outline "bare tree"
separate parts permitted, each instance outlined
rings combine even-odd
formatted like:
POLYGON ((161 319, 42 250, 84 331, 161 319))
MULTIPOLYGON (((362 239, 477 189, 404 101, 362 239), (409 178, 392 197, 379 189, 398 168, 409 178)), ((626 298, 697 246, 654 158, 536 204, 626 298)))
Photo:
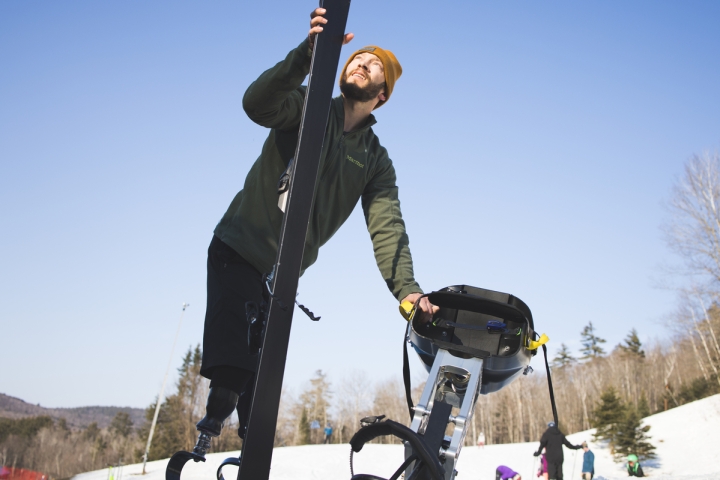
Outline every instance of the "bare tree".
POLYGON ((705 278, 717 288, 720 284, 720 157, 717 152, 713 154, 694 155, 686 164, 683 174, 676 182, 672 191, 672 196, 667 205, 671 217, 664 227, 667 245, 683 259, 687 273, 705 278))

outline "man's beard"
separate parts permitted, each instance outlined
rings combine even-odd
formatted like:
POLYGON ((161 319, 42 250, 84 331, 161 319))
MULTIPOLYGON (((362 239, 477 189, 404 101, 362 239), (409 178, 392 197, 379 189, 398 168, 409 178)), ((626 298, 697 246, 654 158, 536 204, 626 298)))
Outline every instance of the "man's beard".
POLYGON ((348 83, 345 71, 341 76, 340 89, 346 99, 361 102, 368 102, 377 98, 378 94, 385 90, 386 83, 376 84, 371 83, 365 87, 361 87, 354 83, 348 83))

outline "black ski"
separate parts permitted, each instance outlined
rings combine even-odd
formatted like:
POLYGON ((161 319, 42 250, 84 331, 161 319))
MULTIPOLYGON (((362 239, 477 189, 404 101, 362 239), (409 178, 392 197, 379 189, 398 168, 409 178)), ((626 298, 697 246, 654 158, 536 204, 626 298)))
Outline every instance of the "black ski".
POLYGON ((294 159, 295 163, 281 230, 278 253, 272 281, 272 293, 252 402, 238 473, 238 480, 267 480, 269 476, 279 405, 294 307, 308 225, 312 209, 320 159, 350 3, 350 0, 320 0, 320 6, 326 9, 325 17, 329 22, 323 26, 323 32, 316 36, 303 113, 298 136, 298 143, 294 159))

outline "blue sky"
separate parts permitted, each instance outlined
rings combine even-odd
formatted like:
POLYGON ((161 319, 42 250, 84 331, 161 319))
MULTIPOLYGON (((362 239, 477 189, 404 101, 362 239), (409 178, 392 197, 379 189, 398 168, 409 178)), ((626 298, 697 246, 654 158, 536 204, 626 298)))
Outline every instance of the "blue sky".
MULTIPOLYGON (((665 279, 659 266, 676 261, 665 247, 659 227, 667 217, 662 204, 688 156, 720 149, 720 30, 720 4, 713 2, 458 2, 454 3, 353 1, 347 28, 357 36, 343 51, 343 58, 368 43, 394 51, 405 69, 388 104, 377 111, 376 133, 394 161, 418 279, 425 290, 463 283, 516 294, 531 307, 538 329, 550 335, 552 352, 563 342, 577 351, 581 328, 591 320, 611 348, 636 327, 643 341, 669 339, 664 323, 674 307, 674 293, 655 287, 665 279)), ((0 315, 4 363, 0 391, 45 406, 117 405, 148 406, 160 387, 183 302, 189 303, 172 366, 179 366, 182 352, 201 341, 204 311, 206 250, 215 225, 240 187, 268 132, 245 117, 240 101, 247 86, 304 38, 314 3, 281 2, 0 2, 0 315)), ((316 324, 300 314, 295 316, 285 385, 296 390, 320 368, 337 381, 360 370, 379 380, 400 375, 403 322, 376 268, 362 215, 358 208, 301 280, 299 300, 323 318, 316 324)))

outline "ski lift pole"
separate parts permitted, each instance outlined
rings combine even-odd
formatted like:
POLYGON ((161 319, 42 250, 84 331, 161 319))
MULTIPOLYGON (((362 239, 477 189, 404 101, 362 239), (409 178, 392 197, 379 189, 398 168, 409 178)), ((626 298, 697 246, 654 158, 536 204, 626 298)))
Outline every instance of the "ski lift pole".
POLYGON ((182 311, 173 343, 169 360, 166 371, 158 397, 154 414, 143 458, 142 476, 146 473, 146 465, 152 440, 164 394, 164 391, 172 362, 174 351, 181 327, 183 318, 186 308, 190 306, 188 303, 182 303, 182 311))
POLYGON ((533 456, 532 465, 530 473, 531 474, 527 477, 529 478, 533 478, 533 474, 535 473, 535 462, 537 458, 538 457, 533 456))

